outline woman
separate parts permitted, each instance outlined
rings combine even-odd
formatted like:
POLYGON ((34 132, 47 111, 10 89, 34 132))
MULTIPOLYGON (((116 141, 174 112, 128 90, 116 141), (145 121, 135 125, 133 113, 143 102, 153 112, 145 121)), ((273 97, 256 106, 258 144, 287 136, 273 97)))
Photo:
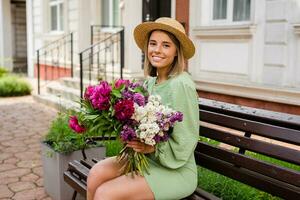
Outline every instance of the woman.
POLYGON ((197 95, 194 84, 189 75, 184 71, 186 60, 190 58, 194 55, 195 49, 192 41, 188 38, 182 25, 176 20, 169 18, 160 18, 153 22, 146 22, 139 25, 135 28, 134 33, 135 40, 137 44, 145 53, 145 63, 144 67, 146 76, 150 76, 146 82, 147 87, 151 94, 161 95, 163 104, 183 113, 183 121, 176 124, 169 140, 153 147, 137 141, 128 142, 127 146, 133 148, 135 151, 147 154, 150 166, 149 173, 142 176, 137 176, 133 177, 124 175, 120 170, 122 165, 117 162, 115 157, 106 159, 96 164, 90 171, 87 184, 88 185, 87 194, 88 199, 104 200, 125 199, 150 200, 154 199, 161 200, 169 200, 180 199, 190 195, 196 189, 197 183, 197 170, 193 152, 196 146, 198 139, 198 131, 199 123, 197 95))

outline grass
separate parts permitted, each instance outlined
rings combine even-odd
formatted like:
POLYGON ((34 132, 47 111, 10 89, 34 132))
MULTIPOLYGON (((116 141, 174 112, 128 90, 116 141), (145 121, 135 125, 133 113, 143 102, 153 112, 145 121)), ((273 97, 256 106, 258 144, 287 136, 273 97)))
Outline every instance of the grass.
POLYGON ((25 80, 19 77, 11 75, 2 74, 0 78, 0 97, 4 97, 19 96, 29 95, 31 92, 31 87, 29 83, 25 80))
POLYGON ((256 189, 247 185, 219 174, 215 172, 209 170, 202 167, 198 167, 198 185, 203 189, 209 192, 214 194, 216 196, 220 197, 225 200, 263 200, 275 200, 280 199, 262 191, 256 189))
MULTIPOLYGON (((234 199, 243 200, 262 200, 260 199, 267 200, 276 200, 281 198, 276 197, 247 185, 234 180, 202 167, 198 167, 198 182, 200 187, 209 192, 225 200, 227 199, 230 200, 234 199)), ((280 166, 298 171, 300 171, 300 166, 286 162, 266 156, 252 152, 246 152, 246 155, 260 160, 280 166)))

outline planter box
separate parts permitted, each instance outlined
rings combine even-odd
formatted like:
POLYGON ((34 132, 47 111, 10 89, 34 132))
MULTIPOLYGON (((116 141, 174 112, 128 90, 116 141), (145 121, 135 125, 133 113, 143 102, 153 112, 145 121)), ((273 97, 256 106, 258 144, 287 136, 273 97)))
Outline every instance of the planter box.
MULTIPOLYGON (((63 200, 72 199, 73 190, 68 184, 64 182, 63 175, 64 171, 66 171, 68 167, 68 163, 73 160, 79 160, 83 158, 80 150, 73 152, 69 154, 61 154, 56 152, 48 145, 44 143, 41 143, 42 157, 43 170, 44 182, 44 186, 47 193, 50 196, 55 200, 63 200)), ((92 158, 103 159, 105 156, 106 151, 105 147, 97 147, 95 148, 86 149, 85 152, 88 158, 92 158)))

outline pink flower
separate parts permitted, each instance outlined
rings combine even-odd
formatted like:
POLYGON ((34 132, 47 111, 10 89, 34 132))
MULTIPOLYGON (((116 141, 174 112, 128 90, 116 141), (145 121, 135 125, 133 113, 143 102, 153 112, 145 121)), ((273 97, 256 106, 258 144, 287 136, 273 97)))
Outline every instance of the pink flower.
POLYGON ((110 106, 110 96, 112 89, 110 85, 105 81, 103 81, 98 85, 93 88, 92 94, 90 97, 91 102, 94 108, 98 108, 100 110, 108 110, 110 106))
POLYGON ((90 100, 90 97, 93 95, 95 86, 91 86, 91 85, 87 87, 85 92, 84 97, 85 99, 90 100))
POLYGON ((115 112, 115 116, 118 120, 123 121, 129 120, 132 116, 134 112, 134 102, 131 100, 125 99, 116 103, 114 107, 115 112))
POLYGON ((80 125, 78 122, 77 116, 71 116, 69 120, 69 127, 77 133, 82 133, 86 130, 84 126, 80 125))
POLYGON ((115 88, 118 88, 122 86, 123 85, 125 85, 127 88, 129 86, 130 82, 129 80, 118 79, 115 83, 115 88))

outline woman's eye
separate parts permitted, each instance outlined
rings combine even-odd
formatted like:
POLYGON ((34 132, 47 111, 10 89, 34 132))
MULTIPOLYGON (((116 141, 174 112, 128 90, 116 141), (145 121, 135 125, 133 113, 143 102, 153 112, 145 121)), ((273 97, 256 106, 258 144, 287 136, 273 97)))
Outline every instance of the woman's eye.
POLYGON ((156 44, 154 42, 150 42, 149 44, 150 46, 154 46, 156 44))
POLYGON ((166 48, 170 47, 170 45, 166 44, 162 45, 166 48))

